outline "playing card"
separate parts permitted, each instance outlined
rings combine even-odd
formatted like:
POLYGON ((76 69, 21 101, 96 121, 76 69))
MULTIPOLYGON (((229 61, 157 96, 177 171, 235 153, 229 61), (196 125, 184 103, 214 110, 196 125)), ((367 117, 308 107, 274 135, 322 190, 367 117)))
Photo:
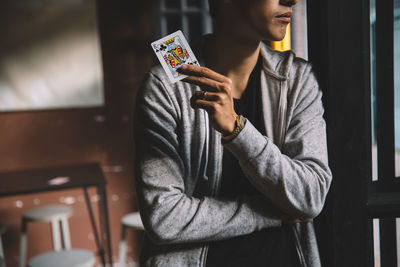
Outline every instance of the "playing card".
POLYGON ((178 69, 184 64, 190 64, 199 65, 199 64, 195 56, 187 42, 184 36, 180 30, 175 32, 160 39, 156 41, 151 43, 151 45, 159 60, 164 70, 167 74, 171 82, 174 83, 188 76, 175 71, 178 69))

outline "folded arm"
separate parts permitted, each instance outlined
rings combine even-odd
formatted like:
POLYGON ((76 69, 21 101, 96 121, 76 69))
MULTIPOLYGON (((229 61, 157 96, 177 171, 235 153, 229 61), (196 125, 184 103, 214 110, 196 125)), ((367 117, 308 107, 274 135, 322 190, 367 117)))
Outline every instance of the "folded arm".
POLYGON ((179 153, 178 118, 177 110, 172 103, 170 96, 162 82, 152 74, 149 74, 138 95, 135 116, 135 135, 136 157, 135 175, 137 192, 142 219, 147 232, 152 240, 157 243, 178 243, 217 240, 233 237, 250 233, 264 228, 280 226, 281 222, 278 209, 269 204, 267 199, 263 196, 247 197, 239 197, 235 199, 224 199, 216 197, 208 197, 196 198, 185 193, 185 179, 190 179, 185 175, 191 175, 185 169, 183 160, 179 153))
POLYGON ((309 73, 306 80, 299 84, 300 88, 291 99, 294 103, 294 107, 286 134, 284 143, 281 151, 268 137, 263 136, 248 120, 245 127, 237 137, 225 146, 239 159, 241 166, 250 181, 271 201, 285 213, 292 217, 304 220, 316 217, 322 209, 331 181, 331 174, 328 164, 326 137, 326 126, 323 117, 323 109, 320 90, 313 74, 309 73))

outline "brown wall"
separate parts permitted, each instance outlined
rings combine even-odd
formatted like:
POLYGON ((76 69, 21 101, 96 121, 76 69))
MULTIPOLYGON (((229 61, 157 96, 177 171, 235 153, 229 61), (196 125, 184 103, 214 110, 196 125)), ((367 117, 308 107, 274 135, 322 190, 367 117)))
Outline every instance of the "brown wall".
MULTIPOLYGON (((0 113, 0 127, 1 131, 0 146, 0 171, 25 169, 75 163, 96 161, 100 163, 108 182, 107 189, 111 228, 113 255, 118 255, 118 246, 120 231, 120 217, 136 209, 132 170, 133 156, 132 119, 135 94, 144 73, 152 64, 151 50, 149 45, 151 33, 148 1, 108 0, 99 0, 98 10, 103 62, 106 105, 102 108, 0 113)), ((7 266, 17 266, 21 214, 28 209, 49 203, 70 203, 74 210, 74 214, 70 221, 71 239, 73 247, 95 250, 95 246, 82 191, 77 189, 57 192, 15 196, 0 198, 0 220, 8 229, 3 237, 7 266)), ((51 249, 50 225, 42 223, 30 223, 28 230, 28 257, 51 249)), ((136 260, 138 247, 136 236, 131 230, 128 236, 131 249, 128 256, 136 260)), ((96 204, 95 191, 91 190, 92 202, 96 204)))

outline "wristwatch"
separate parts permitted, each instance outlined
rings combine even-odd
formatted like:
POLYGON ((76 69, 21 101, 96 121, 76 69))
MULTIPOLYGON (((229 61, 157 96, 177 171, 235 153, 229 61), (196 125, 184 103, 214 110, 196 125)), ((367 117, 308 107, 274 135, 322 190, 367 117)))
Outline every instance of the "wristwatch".
POLYGON ((224 136, 221 136, 222 142, 225 143, 226 143, 232 140, 237 136, 238 136, 241 131, 244 127, 245 123, 245 118, 241 115, 237 115, 235 123, 235 127, 232 133, 228 135, 224 136))

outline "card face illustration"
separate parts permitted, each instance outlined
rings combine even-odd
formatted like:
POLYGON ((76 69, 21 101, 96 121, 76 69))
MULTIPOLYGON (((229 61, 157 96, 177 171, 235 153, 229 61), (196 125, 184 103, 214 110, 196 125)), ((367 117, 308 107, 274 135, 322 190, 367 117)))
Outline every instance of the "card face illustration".
POLYGON ((188 76, 175 71, 178 69, 184 64, 200 65, 199 64, 195 56, 187 42, 182 32, 179 30, 162 38, 156 41, 151 43, 151 45, 159 60, 164 70, 167 74, 171 82, 174 83, 188 76))

